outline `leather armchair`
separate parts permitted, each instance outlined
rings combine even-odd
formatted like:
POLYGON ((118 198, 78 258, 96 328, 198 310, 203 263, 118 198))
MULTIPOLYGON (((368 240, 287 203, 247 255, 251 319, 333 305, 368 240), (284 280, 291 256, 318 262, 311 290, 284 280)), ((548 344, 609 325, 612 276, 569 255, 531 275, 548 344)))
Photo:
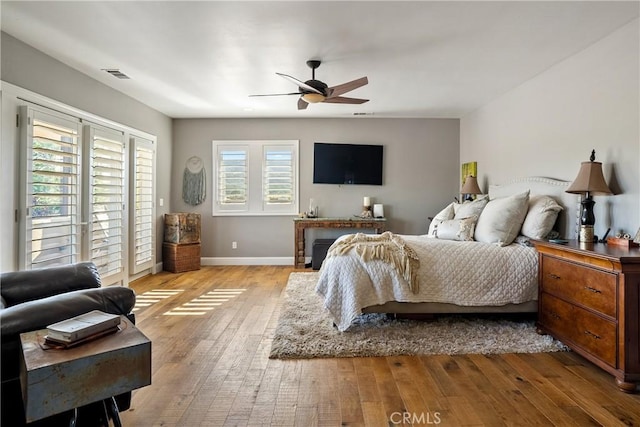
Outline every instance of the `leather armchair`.
MULTIPOLYGON (((71 265, 26 271, 3 273, 0 278, 0 319, 1 341, 1 425, 21 426, 25 424, 24 410, 19 377, 21 347, 19 333, 43 329, 48 325, 93 310, 99 310, 109 313, 126 315, 133 321, 132 309, 135 303, 135 292, 131 289, 122 286, 102 287, 100 277, 96 267, 93 263, 80 263, 71 265)), ((119 410, 129 409, 131 392, 116 398, 119 410)), ((60 424, 59 416, 56 420, 44 420, 37 425, 60 424)))

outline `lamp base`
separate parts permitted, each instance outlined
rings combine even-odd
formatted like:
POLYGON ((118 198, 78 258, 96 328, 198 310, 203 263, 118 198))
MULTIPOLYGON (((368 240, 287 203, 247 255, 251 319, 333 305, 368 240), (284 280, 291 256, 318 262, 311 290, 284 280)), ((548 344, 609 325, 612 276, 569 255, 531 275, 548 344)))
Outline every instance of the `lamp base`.
POLYGON ((583 242, 592 243, 594 242, 594 229, 593 225, 581 225, 580 227, 579 238, 579 242, 583 242))

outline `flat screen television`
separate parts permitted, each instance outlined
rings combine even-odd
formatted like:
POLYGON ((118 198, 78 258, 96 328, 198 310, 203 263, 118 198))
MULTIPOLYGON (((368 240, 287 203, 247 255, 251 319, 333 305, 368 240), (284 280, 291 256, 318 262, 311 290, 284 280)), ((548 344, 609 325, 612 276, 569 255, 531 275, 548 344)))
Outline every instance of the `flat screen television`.
POLYGON ((314 143, 314 156, 313 183, 320 184, 349 184, 372 185, 382 185, 383 169, 383 145, 377 145, 327 143, 314 143))

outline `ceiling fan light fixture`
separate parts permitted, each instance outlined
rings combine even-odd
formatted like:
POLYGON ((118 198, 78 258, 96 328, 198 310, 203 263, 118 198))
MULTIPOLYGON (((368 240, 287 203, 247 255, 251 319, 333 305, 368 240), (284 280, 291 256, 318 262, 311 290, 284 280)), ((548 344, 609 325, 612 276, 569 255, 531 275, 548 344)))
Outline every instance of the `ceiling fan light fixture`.
POLYGON ((311 103, 317 103, 322 102, 325 100, 325 96, 321 94, 317 93, 307 93, 302 95, 302 97, 306 102, 311 103))

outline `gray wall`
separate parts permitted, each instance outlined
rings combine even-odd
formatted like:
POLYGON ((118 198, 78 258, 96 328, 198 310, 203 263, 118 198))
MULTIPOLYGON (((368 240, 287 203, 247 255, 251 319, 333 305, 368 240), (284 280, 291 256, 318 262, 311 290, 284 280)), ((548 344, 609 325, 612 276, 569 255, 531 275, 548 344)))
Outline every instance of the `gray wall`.
MULTIPOLYGON (((170 171, 172 166, 172 122, 170 118, 123 94, 69 67, 5 33, 1 33, 1 80, 31 91, 79 109, 157 136, 157 165, 159 171, 170 171)), ((14 125, 15 111, 15 102, 3 94, 2 164, 2 197, 3 203, 1 225, 3 238, 1 260, 1 271, 8 271, 16 269, 17 230, 13 217, 13 211, 17 206, 18 171, 17 138, 14 125)), ((171 182, 169 173, 161 173, 157 175, 156 188, 158 198, 170 199, 171 182)), ((156 253, 157 262, 162 260, 162 221, 159 220, 157 230, 158 249, 156 253)), ((169 206, 166 202, 164 207, 157 207, 157 217, 161 219, 164 213, 169 212, 169 206)))
MULTIPOLYGON (((363 196, 371 196, 374 203, 384 203, 389 229, 396 233, 411 234, 427 233, 427 217, 436 213, 456 196, 459 190, 459 121, 455 119, 402 119, 346 118, 338 119, 174 119, 173 186, 171 205, 174 210, 200 213, 202 217, 202 257, 293 257, 293 217, 212 217, 212 141, 218 139, 224 140, 255 139, 294 139, 300 141, 300 211, 307 211, 310 197, 316 200, 321 216, 350 216, 361 213, 363 196), (384 186, 347 186, 313 184, 313 142, 331 142, 384 144, 384 186), (186 160, 193 155, 205 159, 207 167, 207 200, 202 204, 194 208, 184 203, 181 196, 182 175, 186 160), (238 241, 238 249, 231 250, 231 241, 238 241)), ((307 243, 315 236, 323 233, 309 233, 307 243)))
POLYGON ((613 233, 621 229, 634 235, 640 225, 640 184, 639 75, 639 26, 636 20, 579 53, 569 58, 489 104, 461 119, 460 138, 461 162, 478 160, 479 180, 486 190, 488 183, 500 183, 510 179, 530 175, 545 176, 571 181, 576 178, 581 161, 588 161, 591 150, 596 149, 596 160, 602 162, 605 178, 616 196, 595 196, 596 234, 602 236, 610 226, 613 233))

